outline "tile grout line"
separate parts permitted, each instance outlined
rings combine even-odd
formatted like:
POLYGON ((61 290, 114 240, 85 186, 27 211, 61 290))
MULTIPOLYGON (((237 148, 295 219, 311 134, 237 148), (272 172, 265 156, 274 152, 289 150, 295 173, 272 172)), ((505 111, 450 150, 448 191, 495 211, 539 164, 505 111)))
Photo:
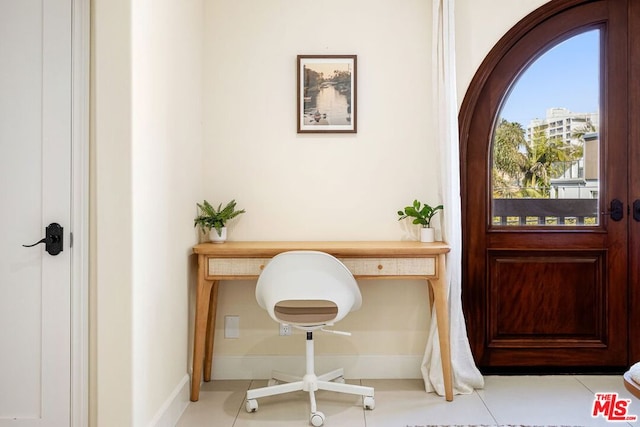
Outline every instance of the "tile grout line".
POLYGON ((590 392, 594 395, 595 395, 595 392, 592 390, 576 376, 574 375, 570 376, 575 380, 590 392))
POLYGON ((477 394, 480 399, 487 410, 494 421, 495 425, 497 426, 499 425, 496 418, 491 410, 488 406, 484 399, 483 399, 481 394, 475 389, 474 388, 473 393, 477 394))
POLYGON ((250 389, 254 381, 253 379, 248 382, 247 388, 244 391, 244 396, 241 402, 235 417, 231 427, 235 427, 235 426, 238 421, 239 414, 240 414, 246 401, 246 392, 250 389))

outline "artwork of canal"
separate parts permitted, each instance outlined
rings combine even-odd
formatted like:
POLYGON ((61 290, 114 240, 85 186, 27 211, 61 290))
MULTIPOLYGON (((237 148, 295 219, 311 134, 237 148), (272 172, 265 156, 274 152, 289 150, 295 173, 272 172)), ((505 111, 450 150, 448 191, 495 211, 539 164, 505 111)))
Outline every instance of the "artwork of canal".
POLYGON ((351 71, 347 63, 323 63, 319 64, 307 64, 304 68, 304 125, 349 125, 351 121, 351 71))

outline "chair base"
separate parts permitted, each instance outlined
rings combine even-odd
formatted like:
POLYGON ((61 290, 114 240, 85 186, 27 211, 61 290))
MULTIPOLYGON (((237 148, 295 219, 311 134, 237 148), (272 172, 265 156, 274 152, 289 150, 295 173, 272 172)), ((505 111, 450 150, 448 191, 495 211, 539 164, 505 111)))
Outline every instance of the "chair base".
POLYGON ((272 379, 283 384, 269 385, 265 387, 247 390, 247 400, 299 391, 311 391, 324 390, 357 395, 365 397, 374 397, 374 389, 371 387, 349 384, 345 384, 339 380, 343 378, 343 369, 338 369, 320 376, 306 375, 304 377, 294 376, 286 373, 275 371, 272 374, 272 379))
POLYGON ((311 410, 310 413, 310 424, 316 427, 323 425, 325 417, 323 413, 317 410, 315 395, 315 391, 322 390, 358 395, 363 396, 363 405, 365 409, 373 410, 375 406, 374 391, 373 387, 362 386, 342 383, 340 380, 344 381, 343 376, 343 369, 338 369, 319 376, 312 374, 308 374, 303 377, 294 376, 286 373, 274 371, 272 375, 273 379, 269 381, 270 386, 249 390, 247 392, 245 409, 249 412, 253 412, 257 411, 258 407, 257 399, 264 397, 278 395, 298 391, 307 391, 309 394, 311 410), (271 385, 272 382, 284 382, 281 384, 271 385))
POLYGON ((313 341, 311 333, 308 333, 306 358, 307 364, 307 373, 302 377, 296 376, 281 372, 274 371, 268 386, 247 391, 245 408, 247 412, 256 412, 259 406, 256 399, 298 391, 305 391, 309 393, 310 404, 311 408, 309 421, 314 427, 323 426, 325 415, 317 410, 315 391, 323 390, 363 396, 363 408, 373 410, 375 407, 374 388, 344 383, 344 372, 342 368, 318 376, 314 374, 313 359, 313 341), (282 382, 282 384, 272 384, 276 382, 282 382))

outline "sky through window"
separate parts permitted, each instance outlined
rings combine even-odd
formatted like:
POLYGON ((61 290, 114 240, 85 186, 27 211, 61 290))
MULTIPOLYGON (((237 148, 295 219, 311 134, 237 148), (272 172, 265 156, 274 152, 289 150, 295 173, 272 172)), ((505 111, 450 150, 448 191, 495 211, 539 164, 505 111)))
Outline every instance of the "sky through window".
POLYGON ((563 107, 575 113, 591 113, 599 111, 599 30, 591 30, 572 37, 544 52, 525 70, 514 84, 502 108, 500 117, 512 122, 520 122, 525 129, 532 119, 545 119, 547 109, 555 107, 563 107))

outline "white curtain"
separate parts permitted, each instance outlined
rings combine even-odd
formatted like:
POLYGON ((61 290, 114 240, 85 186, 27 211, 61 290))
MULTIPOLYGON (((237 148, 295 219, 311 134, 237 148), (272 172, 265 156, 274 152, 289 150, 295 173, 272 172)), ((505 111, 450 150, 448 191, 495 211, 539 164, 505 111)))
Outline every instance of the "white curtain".
MULTIPOLYGON (((458 130, 455 57, 454 0, 433 0, 433 24, 432 63, 434 67, 432 89, 435 112, 437 111, 434 129, 440 152, 441 180, 440 196, 444 206, 442 228, 443 238, 451 247, 451 251, 447 256, 447 276, 449 283, 450 323, 451 328, 450 333, 454 394, 466 394, 484 386, 483 377, 475 365, 468 341, 461 301, 461 262, 462 240, 461 228, 460 167, 458 130)), ((427 392, 434 391, 444 396, 444 385, 436 316, 432 313, 429 335, 422 366, 422 372, 427 392)))

